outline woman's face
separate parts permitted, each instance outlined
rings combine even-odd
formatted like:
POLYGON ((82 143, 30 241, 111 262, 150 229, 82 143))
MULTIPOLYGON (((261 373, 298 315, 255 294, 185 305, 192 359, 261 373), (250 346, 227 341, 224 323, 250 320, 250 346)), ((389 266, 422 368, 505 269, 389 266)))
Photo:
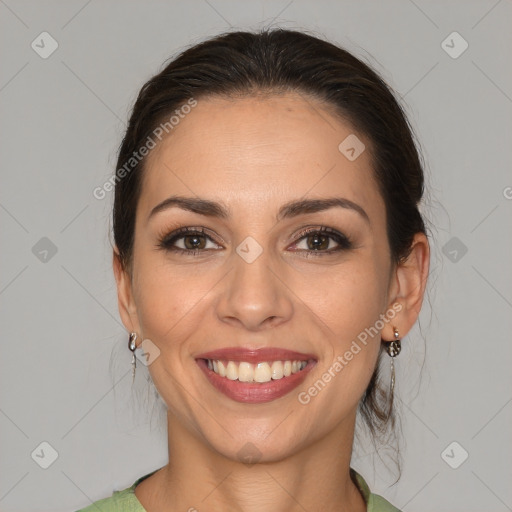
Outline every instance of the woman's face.
POLYGON ((400 323, 400 315, 393 310, 387 322, 398 291, 387 238, 385 205, 372 175, 368 141, 344 123, 311 98, 291 93, 280 96, 228 100, 215 98, 200 101, 149 156, 136 216, 132 281, 126 281, 127 313, 125 324, 159 349, 159 354, 148 367, 155 385, 173 417, 193 430, 213 449, 233 459, 249 441, 258 448, 262 460, 277 460, 310 445, 338 429, 351 429, 360 399, 374 370, 382 338, 392 340, 392 326, 400 323), (216 203, 219 208, 203 207, 193 212, 174 203, 154 209, 172 196, 216 203), (205 355, 222 361, 228 376, 222 376, 209 369, 205 355), (307 367, 286 377, 286 360, 306 360, 307 367), (338 206, 319 208, 307 201, 339 200, 338 206), (235 378, 268 380, 269 373, 275 377, 268 382, 241 382, 235 378), (277 350, 258 355, 251 352, 263 348, 277 350), (174 234, 183 227, 191 232, 174 234))

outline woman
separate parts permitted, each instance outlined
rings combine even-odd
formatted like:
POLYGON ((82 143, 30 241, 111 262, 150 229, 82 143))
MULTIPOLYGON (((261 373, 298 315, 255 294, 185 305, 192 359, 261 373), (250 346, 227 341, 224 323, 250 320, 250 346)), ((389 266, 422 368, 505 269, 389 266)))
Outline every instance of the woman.
POLYGON ((418 207, 423 193, 423 171, 408 122, 392 93, 374 71, 343 49, 304 33, 279 29, 257 33, 238 32, 221 35, 188 49, 144 85, 135 104, 118 157, 114 211, 114 265, 120 315, 130 335, 128 348, 144 350, 153 382, 167 406, 169 463, 84 510, 183 511, 397 511, 386 499, 371 493, 362 476, 349 467, 358 409, 373 434, 393 425, 394 367, 389 378, 379 378, 379 367, 400 354, 400 340, 408 333, 419 316, 429 268, 429 243, 418 207))

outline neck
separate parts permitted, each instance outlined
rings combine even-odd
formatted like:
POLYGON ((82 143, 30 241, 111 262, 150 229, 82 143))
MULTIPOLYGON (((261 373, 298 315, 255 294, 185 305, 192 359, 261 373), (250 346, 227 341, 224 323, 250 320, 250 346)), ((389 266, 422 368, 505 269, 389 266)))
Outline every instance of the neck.
POLYGON ((349 471, 355 418, 349 430, 341 425, 329 435, 285 458, 269 461, 262 455, 259 463, 249 464, 231 460, 209 447, 206 441, 193 434, 168 412, 168 431, 169 463, 137 487, 136 494, 143 505, 150 512, 221 510, 228 512, 260 512, 264 510, 295 512, 307 510, 321 510, 325 512, 346 511, 361 512, 366 510, 366 504, 350 477, 349 471), (154 478, 152 484, 146 482, 154 478))

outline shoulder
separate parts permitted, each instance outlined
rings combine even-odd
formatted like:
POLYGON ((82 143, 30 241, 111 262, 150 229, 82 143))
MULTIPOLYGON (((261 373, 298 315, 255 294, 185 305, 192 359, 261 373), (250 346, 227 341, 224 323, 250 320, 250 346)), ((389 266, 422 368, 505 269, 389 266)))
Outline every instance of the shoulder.
POLYGON ((351 468, 351 477, 363 496, 367 504, 367 512, 402 512, 395 507, 384 498, 382 496, 372 493, 363 477, 351 468))
POLYGON ((130 487, 121 491, 114 491, 113 496, 99 500, 84 508, 75 512, 98 512, 99 509, 102 512, 145 512, 145 510, 140 503, 134 493, 131 487, 130 487))
POLYGON ((98 512, 99 510, 102 512, 147 512, 135 495, 135 487, 158 470, 156 470, 139 478, 130 486, 122 490, 114 491, 112 496, 99 500, 84 508, 75 512, 98 512))
POLYGON ((368 512, 402 512, 395 507, 384 498, 381 496, 373 493, 370 495, 370 499, 368 503, 368 509, 367 507, 368 512))

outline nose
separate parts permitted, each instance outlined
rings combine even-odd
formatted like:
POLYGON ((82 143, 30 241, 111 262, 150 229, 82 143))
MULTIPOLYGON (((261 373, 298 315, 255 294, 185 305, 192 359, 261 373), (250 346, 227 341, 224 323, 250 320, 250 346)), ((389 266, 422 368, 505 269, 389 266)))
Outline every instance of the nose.
POLYGON ((223 287, 220 299, 217 304, 217 316, 221 321, 253 331, 257 331, 271 327, 275 327, 289 320, 293 314, 293 294, 286 284, 286 263, 270 256, 269 252, 264 250, 254 261, 246 260, 237 253, 233 253, 232 262, 232 268, 223 281, 223 287))

